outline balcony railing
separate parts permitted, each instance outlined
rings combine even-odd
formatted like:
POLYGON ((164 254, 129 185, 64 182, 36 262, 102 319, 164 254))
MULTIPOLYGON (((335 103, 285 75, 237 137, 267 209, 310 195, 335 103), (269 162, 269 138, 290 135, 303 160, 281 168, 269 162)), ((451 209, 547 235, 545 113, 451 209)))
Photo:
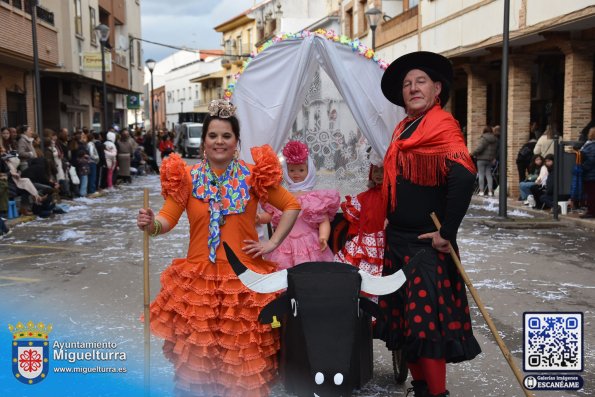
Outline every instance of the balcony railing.
MULTIPOLYGON (((32 4, 36 1, 28 0, 0 0, 5 3, 10 4, 15 8, 27 12, 25 13, 31 14, 32 4)), ((38 19, 43 21, 53 26, 54 26, 54 13, 43 7, 38 5, 36 9, 37 11, 36 15, 38 19)))

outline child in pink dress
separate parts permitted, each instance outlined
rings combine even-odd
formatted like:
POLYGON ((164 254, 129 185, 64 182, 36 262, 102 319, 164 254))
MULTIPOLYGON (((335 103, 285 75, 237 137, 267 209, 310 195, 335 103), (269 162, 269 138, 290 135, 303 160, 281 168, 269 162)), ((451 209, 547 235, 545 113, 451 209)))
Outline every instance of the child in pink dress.
POLYGON ((371 163, 368 183, 369 189, 355 196, 346 196, 346 201, 341 204, 345 220, 349 221, 348 238, 344 246, 335 256, 335 261, 351 264, 368 273, 375 276, 382 276, 384 249, 384 225, 386 212, 383 207, 382 194, 381 190, 383 178, 383 159, 373 151, 370 156, 371 163))
MULTIPOLYGON (((305 262, 322 261, 333 262, 333 254, 328 245, 328 241, 330 234, 330 222, 334 217, 339 207, 340 201, 339 191, 333 190, 313 190, 316 183, 316 170, 313 160, 308 154, 308 148, 304 143, 297 141, 289 141, 282 151, 286 161, 283 164, 284 178, 287 189, 296 197, 301 207, 301 212, 290 233, 278 248, 267 255, 266 259, 278 263, 279 269, 286 269, 305 262)), ((257 222, 264 223, 271 221, 274 227, 278 225, 281 213, 270 205, 264 205, 265 212, 257 215, 257 222)))

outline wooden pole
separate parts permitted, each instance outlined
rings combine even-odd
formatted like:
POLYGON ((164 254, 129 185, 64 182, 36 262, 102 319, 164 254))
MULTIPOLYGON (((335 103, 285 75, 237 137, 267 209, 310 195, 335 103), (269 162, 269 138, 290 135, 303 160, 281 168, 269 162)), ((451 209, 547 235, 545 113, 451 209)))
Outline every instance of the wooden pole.
MULTIPOLYGON (((144 256, 143 271, 144 312, 144 392, 145 396, 150 396, 150 294, 149 271, 149 238, 150 238, 148 229, 144 230, 143 252, 144 256)), ((148 188, 144 188, 144 199, 143 208, 148 209, 149 207, 149 192, 148 188)))
MULTIPOLYGON (((496 341, 513 372, 522 389, 526 397, 533 397, 535 396, 524 387, 522 374, 516 365, 509 350, 500 336, 490 316, 482 302, 476 290, 467 275, 461 263, 457 254, 449 241, 449 248, 450 254, 464 280, 464 281, 477 305, 486 322, 496 341)), ((441 225, 435 213, 432 212, 430 215, 437 229, 440 230, 441 225)))

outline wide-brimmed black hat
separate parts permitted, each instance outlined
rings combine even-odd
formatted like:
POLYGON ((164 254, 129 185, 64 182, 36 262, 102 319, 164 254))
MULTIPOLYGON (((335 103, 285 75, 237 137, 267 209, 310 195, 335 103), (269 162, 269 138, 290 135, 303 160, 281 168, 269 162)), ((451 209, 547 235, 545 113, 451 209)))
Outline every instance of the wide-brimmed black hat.
POLYGON ((449 98, 450 85, 453 79, 453 70, 451 62, 445 57, 436 53, 423 51, 406 54, 394 60, 386 70, 381 81, 381 88, 383 93, 388 100, 399 106, 404 107, 404 101, 402 93, 403 80, 408 72, 413 69, 419 69, 425 72, 434 81, 440 81, 443 85, 439 96, 442 107, 446 104, 449 98))

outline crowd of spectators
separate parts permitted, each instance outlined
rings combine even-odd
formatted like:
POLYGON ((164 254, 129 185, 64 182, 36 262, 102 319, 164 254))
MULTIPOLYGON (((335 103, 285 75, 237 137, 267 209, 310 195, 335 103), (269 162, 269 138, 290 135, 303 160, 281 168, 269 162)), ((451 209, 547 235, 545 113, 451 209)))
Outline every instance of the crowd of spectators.
POLYGON ((61 200, 96 196, 98 192, 104 189, 113 189, 115 185, 122 183, 130 183, 132 176, 149 172, 158 172, 157 162, 154 158, 154 144, 151 132, 136 131, 133 139, 128 129, 118 131, 112 128, 105 133, 101 133, 85 128, 70 130, 63 128, 57 132, 46 128, 40 136, 31 127, 24 125, 17 128, 9 127, 0 127, 0 237, 9 232, 2 218, 8 218, 9 203, 15 203, 20 215, 34 215, 45 217, 64 211, 58 204, 61 200))
MULTIPOLYGON (((548 210, 557 205, 554 201, 555 158, 554 154, 555 144, 555 136, 559 134, 554 125, 547 125, 544 131, 540 133, 537 123, 532 123, 529 132, 529 140, 522 146, 517 155, 516 162, 519 175, 519 182, 520 195, 518 199, 532 208, 548 210)), ((595 179, 595 145, 593 145, 595 137, 595 128, 592 120, 582 131, 578 141, 573 145, 572 150, 576 157, 576 165, 573 171, 573 178, 570 197, 568 204, 572 209, 580 209, 586 206, 586 213, 582 214, 579 218, 595 218, 595 191, 592 187, 595 179)), ((567 200, 563 194, 560 198, 567 200)))

